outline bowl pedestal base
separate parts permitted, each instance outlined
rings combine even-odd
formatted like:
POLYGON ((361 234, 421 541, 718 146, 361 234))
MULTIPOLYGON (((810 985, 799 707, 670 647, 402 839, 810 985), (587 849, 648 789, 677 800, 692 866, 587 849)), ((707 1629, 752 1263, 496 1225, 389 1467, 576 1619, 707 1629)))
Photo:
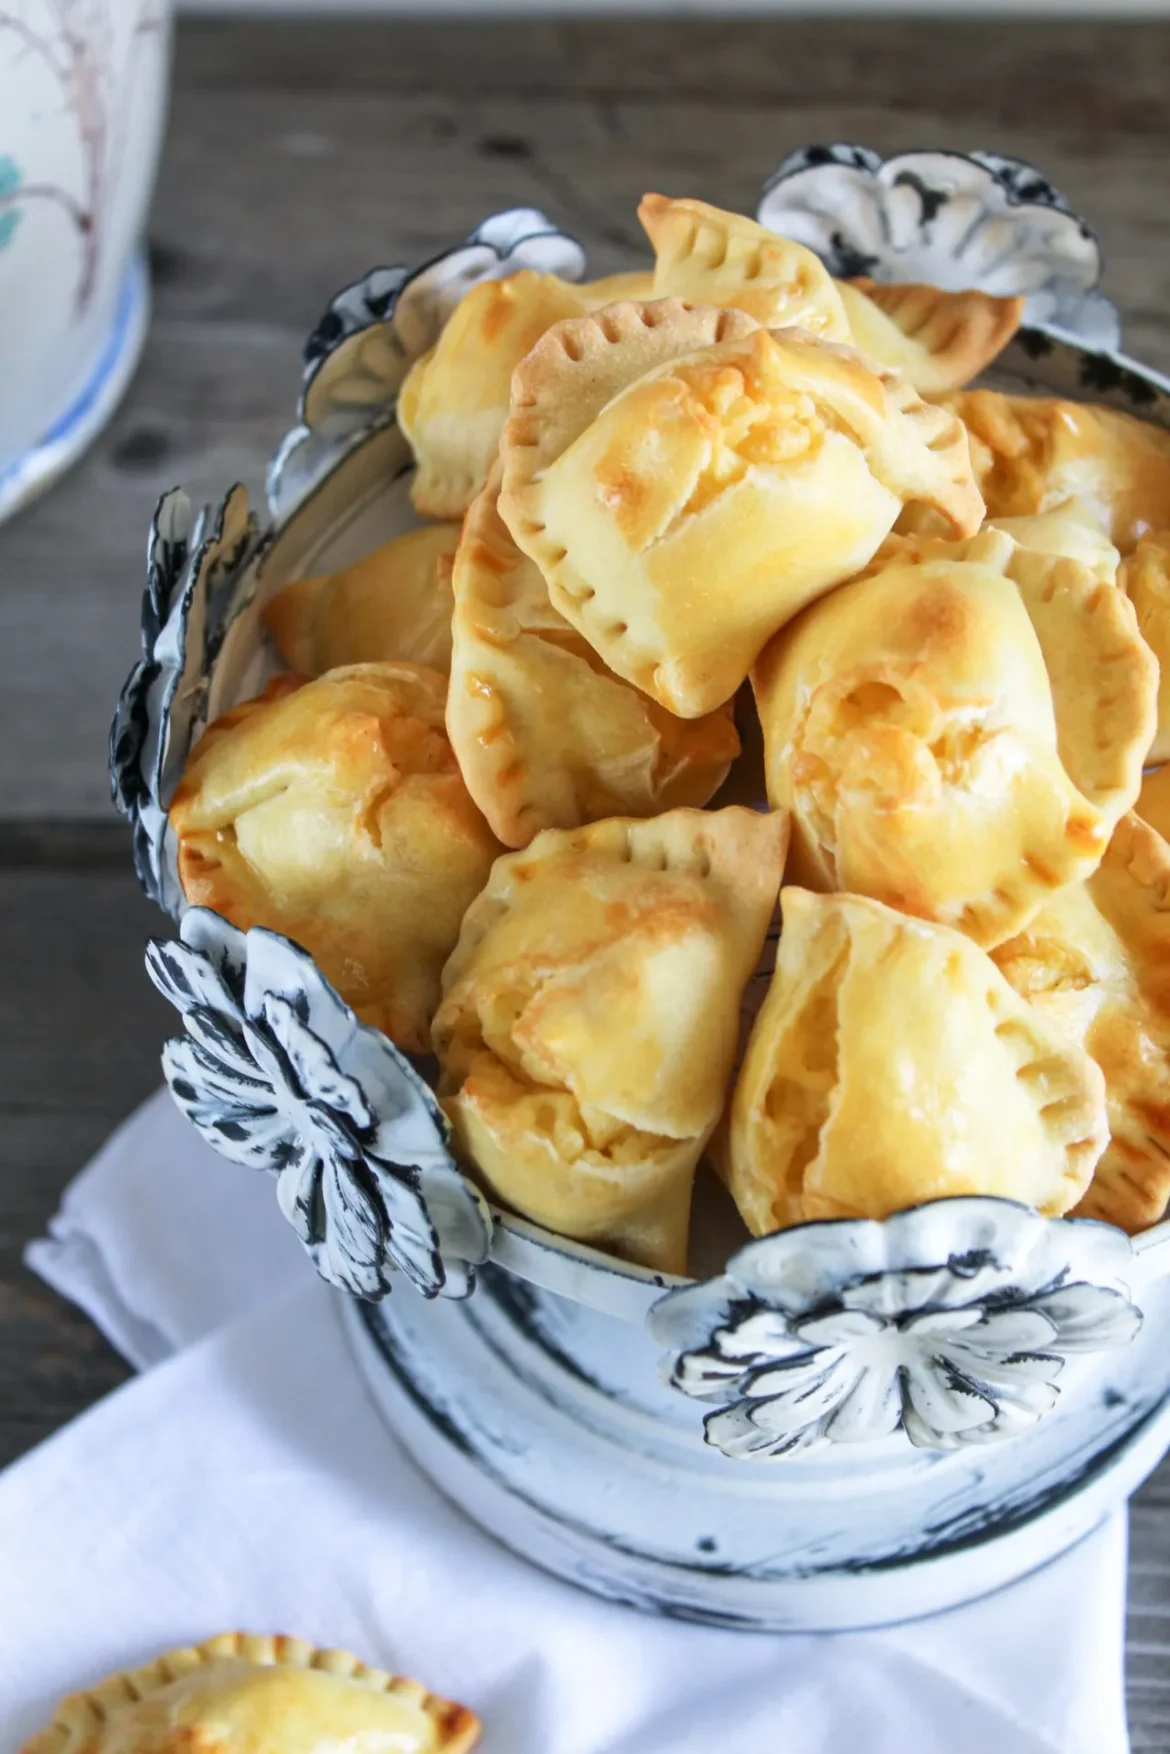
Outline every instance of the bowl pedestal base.
POLYGON ((745 1630, 839 1630, 876 1626, 940 1611, 997 1589, 1045 1563, 1086 1535, 1142 1482, 1170 1443, 1170 1356, 1156 1335, 1170 1316, 1170 1287, 1151 1290, 1144 1328, 1127 1348, 1079 1363, 1077 1391, 1022 1437, 942 1453, 914 1449, 900 1433, 877 1444, 838 1444, 769 1462, 730 1461, 702 1441, 702 1408, 660 1383, 655 1348, 646 1332, 489 1266, 470 1300, 425 1302, 404 1285, 376 1307, 343 1299, 343 1318, 363 1374, 382 1415, 427 1475, 474 1520, 522 1556, 589 1591, 653 1612, 745 1630))

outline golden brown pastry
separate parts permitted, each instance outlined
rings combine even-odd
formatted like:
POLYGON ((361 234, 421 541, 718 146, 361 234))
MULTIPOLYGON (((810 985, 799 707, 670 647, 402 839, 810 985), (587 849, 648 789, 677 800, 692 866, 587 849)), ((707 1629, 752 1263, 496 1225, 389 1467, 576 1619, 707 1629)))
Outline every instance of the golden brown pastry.
POLYGON ((1056 398, 1018 396, 977 388, 943 398, 943 403, 963 420, 970 434, 972 460, 990 518, 1011 517, 1046 511, 1075 496, 1125 556, 1147 532, 1170 528, 1170 432, 1100 404, 1082 404, 1056 398))
POLYGON ((1110 1139, 1077 1211, 1135 1232, 1161 1219, 1170 1196, 1170 846, 1134 814, 1126 815, 1116 830, 1100 867, 1087 882, 1062 891, 1033 917, 1025 932, 997 948, 992 957, 1013 988, 1067 1038, 1088 1053, 1104 1074, 1110 1139))
POLYGON ((920 499, 941 510, 957 533, 971 533, 983 517, 960 423, 920 400, 895 374, 876 374, 855 353, 792 331, 764 332, 744 313, 668 301, 623 305, 557 326, 542 338, 514 374, 512 411, 501 444, 504 479, 498 507, 515 540, 544 573, 551 601, 615 671, 681 717, 700 717, 732 696, 767 638, 805 604, 863 567, 888 532, 905 500, 920 499))
POLYGON ((62 1701, 50 1726, 27 1742, 22 1754, 341 1754, 466 1754, 478 1738, 480 1723, 467 1708, 431 1694, 419 1684, 366 1665, 344 1651, 318 1649, 296 1638, 229 1633, 190 1647, 171 1650, 140 1669, 116 1675, 99 1685, 62 1701))
POLYGON ((454 654, 447 709, 447 729, 469 791, 498 837, 506 846, 523 847, 545 827, 573 828, 609 815, 651 816, 677 806, 701 806, 717 791, 740 747, 729 704, 698 720, 680 720, 607 669, 587 641, 552 607, 540 569, 517 548, 497 512, 498 470, 469 510, 455 564, 454 654))
POLYGON ((1160 670, 1156 732, 1146 756, 1149 762, 1163 762, 1170 758, 1170 533, 1159 532, 1142 538, 1120 568, 1118 581, 1133 603, 1140 631, 1158 662, 1160 670))
POLYGON ((446 672, 450 667, 452 602, 451 569, 461 525, 441 522, 397 536, 370 555, 335 573, 298 579, 285 586, 266 606, 263 617, 283 660, 297 673, 313 678, 330 669, 354 663, 403 660, 446 672))
MULTIPOLYGON (((1079 500, 1072 499, 1045 513, 988 520, 983 529, 1004 531, 1020 546, 1040 554, 1078 561, 1103 583, 1117 584, 1122 563, 1119 552, 1079 500)), ((869 576, 896 560, 910 562, 957 555, 958 549, 952 541, 936 533, 894 531, 882 544, 869 564, 858 576, 869 576)))
POLYGON ((924 396, 937 395, 960 388, 984 370, 1007 344, 1020 326, 1025 301, 1021 298, 999 298, 977 291, 947 292, 933 286, 908 283, 883 284, 861 277, 836 283, 843 302, 853 344, 868 358, 898 371, 924 396))
POLYGON ((499 847, 468 794, 444 730, 446 678, 420 666, 399 663, 347 666, 308 683, 286 674, 274 678, 263 696, 234 708, 209 727, 190 755, 169 813, 177 837, 179 878, 188 901, 209 907, 241 928, 263 925, 299 942, 358 1015, 407 1050, 426 1051, 443 963, 456 941, 464 912, 485 882, 499 847))
POLYGON ((787 829, 785 818, 732 807, 714 812, 677 810, 648 821, 611 819, 574 831, 545 830, 526 850, 498 860, 484 894, 471 906, 443 978, 444 996, 432 1029, 441 1067, 439 1092, 459 1146, 492 1195, 539 1223, 662 1271, 684 1269, 694 1167, 720 1115, 736 1049, 740 998, 760 953, 782 875, 787 829))
POLYGON ((651 300, 654 296, 654 269, 639 269, 619 272, 591 281, 580 283, 575 289, 581 296, 589 311, 600 310, 612 303, 633 300, 651 300))
POLYGON ((1117 584, 1122 561, 1119 551, 1082 503, 1074 497, 1046 512, 988 520, 989 527, 1005 532, 1022 547, 1042 554, 1075 560, 1092 572, 1102 583, 1117 584))
POLYGON ((917 916, 959 928, 986 947, 1017 932, 1051 894, 1095 870, 1116 823, 1137 797, 1143 755, 1153 731, 1157 672, 1126 597, 1076 562, 1020 548, 1005 533, 988 529, 966 544, 939 545, 917 561, 896 560, 815 605, 770 644, 752 675, 764 732, 769 798, 793 813, 792 877, 810 887, 860 892, 917 916))
POLYGON ((1170 766, 1163 765, 1144 774, 1135 813, 1164 839, 1170 842, 1170 766))
POLYGON ((826 340, 848 342, 851 333, 837 284, 812 250, 770 231, 749 218, 693 199, 674 199, 649 192, 639 204, 638 215, 655 251, 654 298, 682 298, 700 304, 742 309, 767 328, 796 326, 826 340))
POLYGON ((413 364, 402 386, 397 405, 397 422, 410 444, 418 466, 410 490, 415 509, 430 518, 460 518, 484 484, 496 457, 500 435, 508 410, 512 370, 550 325, 589 308, 578 288, 556 277, 525 270, 507 278, 480 282, 463 297, 444 326, 436 345, 413 364))
POLYGON ((781 897, 783 924, 773 984, 752 1032, 730 1109, 730 1188, 748 1228, 757 1235, 810 1219, 884 1216, 922 1201, 960 1194, 1003 1195, 1055 1216, 1072 1208, 1083 1193, 1107 1139, 1103 1078, 1092 1060, 1014 992, 984 951, 950 928, 911 919, 870 899, 785 888, 781 897))

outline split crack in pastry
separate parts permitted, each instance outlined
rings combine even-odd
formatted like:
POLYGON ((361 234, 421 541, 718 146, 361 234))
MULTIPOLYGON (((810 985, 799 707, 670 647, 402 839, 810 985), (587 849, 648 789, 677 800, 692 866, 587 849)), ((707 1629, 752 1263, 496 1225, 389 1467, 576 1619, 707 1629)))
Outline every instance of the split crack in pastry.
POLYGON ((420 514, 445 519, 461 517, 484 484, 496 457, 500 435, 508 413, 512 370, 552 323, 583 313, 590 307, 577 287, 554 276, 523 269, 510 277, 479 282, 458 302, 434 346, 414 363, 403 382, 397 405, 397 421, 414 454, 418 468, 411 484, 411 500, 420 514))
POLYGON ((900 372, 922 396, 939 395, 962 387, 989 366, 1020 327, 1025 301, 1021 297, 1001 298, 975 290, 948 292, 934 286, 914 283, 881 284, 867 277, 835 282, 843 303, 853 344, 867 357, 900 372))
POLYGON ((1014 989, 1069 1040, 1086 1051, 1104 1074, 1110 1138, 1077 1212, 1135 1232, 1161 1219, 1170 1196, 1170 847, 1139 817, 1128 813, 1117 826, 1100 867, 1087 882, 1061 892, 1032 919, 1025 932, 997 948, 992 957, 1014 989))
POLYGON ((655 299, 680 298, 698 304, 739 308, 766 328, 797 326, 827 341, 850 342, 850 329, 839 287, 815 253, 798 243, 773 232, 745 216, 690 198, 675 199, 648 192, 638 206, 638 216, 655 251, 653 295, 655 299))
POLYGON ((608 670, 588 642, 552 607, 544 580, 535 563, 519 551, 497 511, 498 469, 468 512, 454 568, 455 602, 452 672, 447 705, 447 730, 469 791, 498 838, 507 846, 524 847, 542 828, 573 828, 609 815, 650 816, 677 806, 701 806, 716 792, 741 748, 729 705, 696 721, 679 719, 608 670))
POLYGON ((285 663, 298 674, 313 678, 331 669, 356 663, 403 660, 446 672, 450 668, 452 598, 451 569, 462 526, 451 522, 429 525, 397 536, 369 555, 336 572, 297 579, 281 589, 265 607, 263 619, 285 663))
POLYGON ((1170 766, 1163 765, 1144 774, 1134 813, 1170 844, 1170 766))
POLYGON ((753 1028, 729 1110, 730 1187, 740 1213, 754 1235, 818 1218, 883 1217, 921 1201, 962 1194, 1008 1196, 1055 1216, 1072 1208, 1083 1193, 1107 1139, 1103 1075, 1089 1057, 1015 993, 984 951, 953 929, 913 919, 867 898, 785 888, 780 898, 783 923, 773 984, 753 1028))
POLYGON ((1159 664, 1160 675, 1157 712, 1157 728, 1146 758, 1152 762, 1163 762, 1170 758, 1170 533, 1164 531, 1143 536, 1119 569, 1118 582, 1133 604, 1139 628, 1159 664))
POLYGON ((808 887, 862 893, 914 915, 961 929, 987 948, 1018 932, 1052 893, 1092 874, 1118 821, 1138 796, 1143 756, 1153 731, 1157 671, 1126 597, 1076 562, 1022 549, 1005 533, 988 529, 967 543, 926 545, 917 559, 897 558, 815 605, 770 643, 752 675, 764 734, 769 799, 793 813, 792 879, 808 887))
POLYGON ((1145 534, 1170 527, 1170 432, 1104 405, 975 389, 946 396, 941 403, 961 418, 970 434, 972 463, 991 518, 1041 513, 1075 496, 1125 556, 1145 534))
POLYGON ((400 663, 350 666, 309 682, 286 674, 274 678, 263 696, 239 705, 210 726, 191 753, 170 808, 170 820, 178 839, 178 874, 187 901, 209 907, 243 930, 259 924, 292 938, 313 956, 324 974, 359 1015, 408 1051, 426 1052, 443 963, 457 940, 464 911, 483 886, 499 847, 466 789, 445 732, 446 679, 423 667, 400 663))
POLYGON ((63 1699, 50 1726, 27 1742, 21 1754, 340 1754, 466 1754, 479 1737, 479 1720, 463 1706, 432 1695, 418 1683, 366 1665, 345 1651, 320 1649, 291 1637, 227 1633, 193 1646, 171 1650, 140 1669, 115 1675, 96 1687, 63 1699))
POLYGON ((661 1271, 684 1270, 694 1169, 722 1110, 737 1045, 740 999, 759 957, 779 890, 787 839, 786 818, 732 807, 716 812, 677 810, 648 821, 612 819, 572 831, 546 830, 524 851, 498 859, 483 895, 468 909, 459 941, 443 974, 443 999, 432 1026, 440 1067, 439 1095, 461 1152, 493 1195, 535 1222, 661 1271))
POLYGON ((765 332, 745 313, 670 301, 623 305, 554 326, 536 345, 514 374, 512 410, 500 444, 504 479, 498 507, 516 542, 542 569, 553 605, 594 647, 609 667, 681 717, 699 717, 731 698, 770 635, 808 602, 862 568, 888 533, 905 501, 919 498, 941 511, 956 534, 972 534, 983 518, 961 423, 921 400, 895 373, 878 373, 853 352, 793 330, 765 332))

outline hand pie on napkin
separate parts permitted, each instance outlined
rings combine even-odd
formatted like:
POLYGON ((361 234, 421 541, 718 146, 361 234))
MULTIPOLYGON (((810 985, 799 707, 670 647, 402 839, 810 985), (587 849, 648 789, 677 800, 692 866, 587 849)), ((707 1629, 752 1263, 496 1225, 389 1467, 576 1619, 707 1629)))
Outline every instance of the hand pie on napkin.
POLYGON ((1037 913, 1024 932, 998 947, 992 957, 1013 988, 1071 1041, 1084 1048, 1104 1073, 1110 1139, 1077 1212, 1136 1232, 1161 1219, 1170 1196, 1170 904, 1170 848, 1155 831, 1131 813, 1119 823, 1100 867, 1087 882, 1064 890, 1037 913))
POLYGON ((1126 597, 1076 562, 1019 548, 1004 532, 988 529, 968 543, 927 546, 918 560, 895 559, 816 604, 769 645, 752 675, 764 733, 769 798, 793 814, 792 876, 810 887, 863 893, 914 915, 959 928, 987 947, 1017 932, 1055 890, 1092 874, 1119 819, 1137 798, 1144 754, 1153 733, 1157 672, 1126 597))
POLYGON ((592 647, 552 606, 541 571, 516 546, 497 512, 498 469, 468 512, 455 564, 454 652, 447 710, 447 729, 469 791, 499 839, 507 846, 524 847, 542 828, 573 828, 609 815, 651 816, 677 806, 701 806, 717 791, 740 747, 729 704, 698 720, 681 720, 606 669, 592 647))
POLYGON ((189 1754, 341 1754, 466 1754, 478 1738, 480 1723, 468 1709, 428 1693, 420 1684, 368 1666, 343 1651, 317 1649, 296 1638, 231 1633, 167 1653, 140 1669, 116 1675, 96 1687, 63 1700, 50 1726, 27 1743, 21 1754, 189 1754))
POLYGON ((461 532, 459 523, 440 523, 409 531, 339 572, 294 580, 277 593, 264 609, 264 621, 288 667, 303 676, 314 677, 334 668, 355 663, 403 660, 445 672, 450 668, 452 599, 451 565, 461 532))
POLYGON ((989 365, 1017 331, 1024 311, 1024 298, 999 298, 976 290, 949 292, 930 285, 907 283, 883 284, 863 277, 835 282, 844 306, 852 342, 868 359, 900 372, 922 396, 938 395, 962 387, 989 365))
POLYGON ((1156 733, 1147 754, 1149 762, 1163 762, 1170 758, 1170 534, 1164 531, 1142 537, 1120 568, 1117 579, 1134 606, 1140 631, 1158 662, 1160 672, 1156 733))
POLYGON ((957 534, 971 534, 983 517, 961 424, 923 401, 894 374, 879 375, 853 353, 792 330, 765 332, 742 312, 667 302, 617 305, 600 314, 559 324, 542 338, 514 373, 512 411, 500 445, 504 474, 499 510, 517 543, 541 568, 553 604, 615 671, 681 717, 699 717, 732 697, 768 637, 808 602, 856 572, 872 556, 907 500, 925 500, 944 514, 957 534))
POLYGON ((972 389, 943 398, 943 404, 962 419, 970 435, 972 463, 991 518, 1008 517, 1044 512, 1075 496, 1125 556, 1146 533, 1170 528, 1170 432, 1108 407, 1053 398, 1012 395, 986 389, 972 389))
POLYGON ((962 1194, 1002 1195, 1056 1216, 1075 1206, 1107 1141, 1104 1080, 1089 1056, 1015 993, 987 955, 959 932, 901 915, 880 903, 851 895, 819 896, 788 887, 781 895, 782 928, 773 983, 753 1028, 729 1109, 730 1187, 740 1213, 754 1235, 812 1219, 885 1216, 921 1201, 962 1194))
POLYGON ((740 998, 761 952, 782 875, 787 835, 786 818, 733 807, 715 812, 676 810, 647 822, 611 819, 574 831, 545 830, 526 850, 497 860, 486 890, 468 910, 457 946, 443 972, 443 999, 432 1028, 441 1067, 439 1093, 459 1149, 494 1196, 540 1224, 662 1271, 684 1270, 694 1169, 721 1112, 737 1045, 740 998))
POLYGON ((210 908, 241 928, 263 925, 300 943, 358 1015, 408 1051, 426 1051, 443 963, 456 941, 464 911, 483 886, 499 848, 464 784, 444 729, 446 679, 434 671, 399 662, 339 668, 310 683, 285 674, 274 678, 263 696, 234 708, 209 727, 190 755, 169 812, 178 841, 179 878, 187 900, 210 908))
POLYGON ((479 282, 458 302, 434 346, 416 361, 403 382, 397 405, 397 419, 419 465, 411 487, 412 503, 421 514, 442 519, 460 518, 485 482, 496 457, 500 436, 508 411, 512 370, 551 324, 589 309, 578 288, 554 276, 523 270, 512 276, 479 282))
POLYGON ((817 256, 805 246, 780 236, 747 217, 690 198, 674 199, 648 192, 639 204, 638 215, 656 255, 652 296, 657 299, 679 298, 703 305, 735 307, 750 314, 765 328, 796 326, 825 340, 849 342, 850 331, 839 288, 817 256))

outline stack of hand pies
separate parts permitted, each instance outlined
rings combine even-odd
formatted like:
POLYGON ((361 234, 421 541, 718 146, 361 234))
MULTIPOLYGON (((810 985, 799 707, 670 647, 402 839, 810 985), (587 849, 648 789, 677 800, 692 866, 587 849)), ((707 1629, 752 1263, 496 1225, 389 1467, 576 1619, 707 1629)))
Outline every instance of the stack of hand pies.
POLYGON ((1101 406, 967 388, 1016 330, 1021 301, 918 286, 835 281, 805 248, 702 202, 647 196, 640 207, 654 267, 581 286, 529 271, 474 286, 404 382, 397 417, 417 460, 411 496, 424 524, 340 573, 293 581, 267 606, 267 628, 289 670, 210 727, 194 749, 170 810, 185 895, 243 927, 264 924, 303 944, 354 1010, 410 1054, 434 1052, 457 1153, 492 1198, 542 1224, 660 1270, 684 1269, 695 1169, 707 1154, 755 1235, 817 1217, 874 1216, 950 1193, 1003 1194, 1053 1216, 1075 1209, 1135 1231, 1160 1217, 1170 1195, 1170 870, 1170 781, 1142 770, 1170 754, 1170 690, 1159 693, 1159 660, 1170 657, 1170 433, 1101 406), (762 726, 768 809, 708 808, 740 752, 735 703, 762 726), (780 903, 776 970, 744 1041, 740 1013, 780 903))

